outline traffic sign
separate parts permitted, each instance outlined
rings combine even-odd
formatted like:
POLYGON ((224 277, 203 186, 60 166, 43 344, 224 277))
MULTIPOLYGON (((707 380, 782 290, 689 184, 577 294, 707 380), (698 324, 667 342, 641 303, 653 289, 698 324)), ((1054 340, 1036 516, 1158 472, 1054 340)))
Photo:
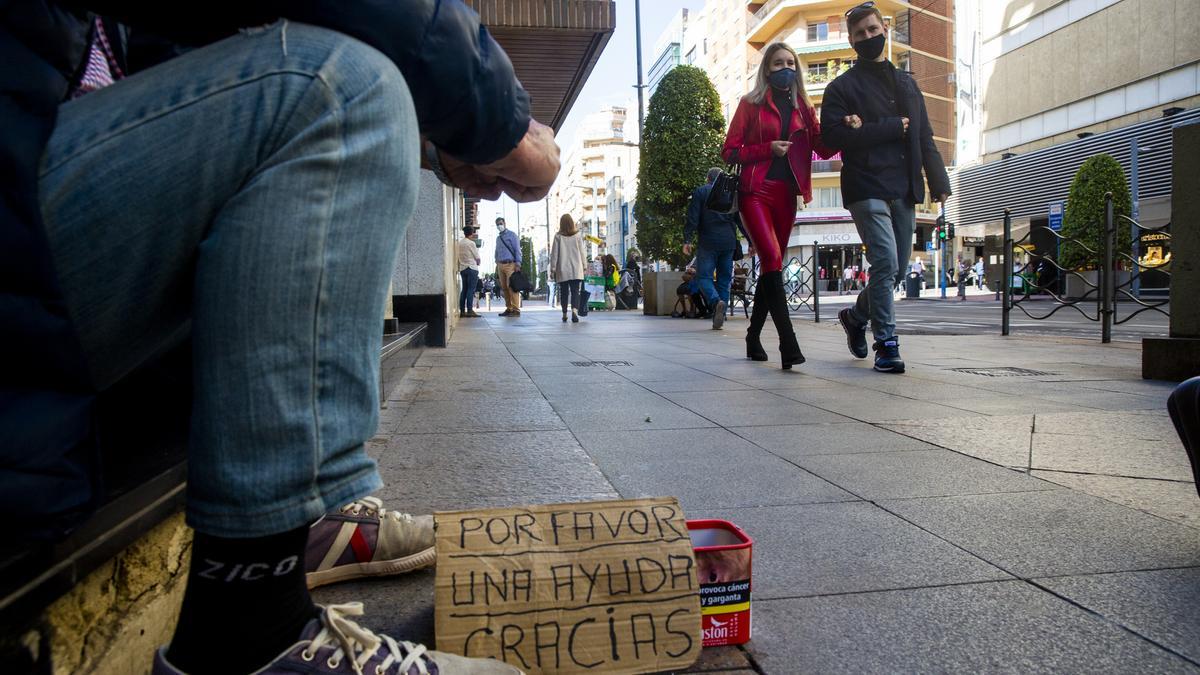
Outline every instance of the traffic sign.
POLYGON ((1061 229, 1063 221, 1064 206, 1062 201, 1049 203, 1048 222, 1050 229, 1057 231, 1061 229))

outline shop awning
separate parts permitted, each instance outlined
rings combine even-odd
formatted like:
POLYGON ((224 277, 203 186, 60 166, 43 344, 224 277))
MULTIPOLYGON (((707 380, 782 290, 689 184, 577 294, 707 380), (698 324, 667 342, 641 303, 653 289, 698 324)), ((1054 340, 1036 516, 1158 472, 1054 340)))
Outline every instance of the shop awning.
POLYGON ((533 117, 558 131, 613 32, 616 20, 615 2, 611 0, 464 0, 474 9, 513 62, 516 73, 530 95, 533 117))

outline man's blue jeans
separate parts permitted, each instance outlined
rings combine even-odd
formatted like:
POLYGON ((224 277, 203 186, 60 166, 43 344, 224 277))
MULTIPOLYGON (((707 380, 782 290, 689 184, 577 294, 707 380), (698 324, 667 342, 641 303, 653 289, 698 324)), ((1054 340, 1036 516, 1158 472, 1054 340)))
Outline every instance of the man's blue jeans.
POLYGON ((849 204, 846 208, 850 211, 859 234, 867 249, 866 256, 870 265, 868 287, 858 295, 852 314, 857 321, 864 324, 869 320, 875 340, 881 342, 895 336, 895 320, 893 290, 903 279, 911 254, 915 223, 914 206, 905 200, 890 200, 868 199, 849 204))
POLYGON ((461 315, 474 310, 474 297, 479 277, 479 271, 471 268, 465 268, 459 272, 462 285, 459 298, 459 310, 461 315))
POLYGON ((376 490, 382 483, 363 446, 378 426, 380 325, 391 269, 415 203, 419 165, 417 123, 409 90, 397 67, 376 50, 337 32, 282 21, 267 27, 246 31, 62 105, 40 169, 40 201, 58 277, 96 387, 106 387, 191 336, 194 388, 189 450, 188 523, 201 532, 222 537, 258 537, 301 527, 341 504, 376 490))
POLYGON ((714 251, 699 245, 696 251, 696 277, 702 294, 714 307, 718 300, 729 302, 732 278, 733 250, 714 251), (716 273, 716 279, 715 286, 713 279, 714 269, 716 273))

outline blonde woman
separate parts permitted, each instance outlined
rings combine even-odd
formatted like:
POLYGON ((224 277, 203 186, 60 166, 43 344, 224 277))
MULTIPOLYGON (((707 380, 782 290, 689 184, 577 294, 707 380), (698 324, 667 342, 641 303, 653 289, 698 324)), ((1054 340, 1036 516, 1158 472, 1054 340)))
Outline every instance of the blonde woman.
POLYGON ((834 153, 821 144, 818 118, 805 90, 802 69, 794 51, 782 42, 768 45, 760 62, 754 89, 742 99, 731 122, 723 150, 723 157, 728 162, 741 164, 739 207, 743 223, 760 261, 760 270, 753 303, 753 311, 746 337, 747 358, 765 362, 768 357, 761 344, 760 334, 769 312, 779 333, 782 368, 788 369, 805 361, 791 324, 782 272, 787 246, 795 220, 797 196, 803 196, 805 203, 811 201, 811 160, 814 152, 827 159, 834 153))
POLYGON ((562 309, 562 321, 566 323, 569 309, 572 323, 579 322, 577 309, 582 284, 586 269, 586 262, 582 235, 569 214, 563 214, 560 219, 560 227, 552 242, 549 273, 551 280, 558 283, 562 309))

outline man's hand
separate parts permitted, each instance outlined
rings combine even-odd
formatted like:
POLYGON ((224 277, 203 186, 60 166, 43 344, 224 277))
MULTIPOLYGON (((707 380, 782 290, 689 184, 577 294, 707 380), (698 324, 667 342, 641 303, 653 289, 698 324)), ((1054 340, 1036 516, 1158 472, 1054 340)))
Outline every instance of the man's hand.
POLYGON ((934 202, 944 203, 948 199, 949 195, 948 193, 941 193, 934 196, 934 202))
POLYGON ((559 149, 554 140, 553 130, 535 120, 531 120, 528 130, 518 145, 505 157, 490 164, 477 167, 483 177, 493 178, 500 189, 518 202, 531 202, 544 198, 560 170, 559 149))
POLYGON ((682 248, 685 255, 691 255, 693 248, 692 244, 684 244, 682 248))
POLYGON ((844 125, 852 129, 860 129, 863 125, 862 119, 858 115, 852 114, 844 117, 843 122, 844 125))
POLYGON ((910 121, 908 117, 901 117, 902 124, 903 130, 902 128, 902 133, 907 133, 910 121))
POLYGON ((495 177, 484 175, 477 166, 466 163, 438 150, 439 159, 446 176, 453 185, 463 190, 467 196, 490 200, 497 200, 503 192, 495 177))

